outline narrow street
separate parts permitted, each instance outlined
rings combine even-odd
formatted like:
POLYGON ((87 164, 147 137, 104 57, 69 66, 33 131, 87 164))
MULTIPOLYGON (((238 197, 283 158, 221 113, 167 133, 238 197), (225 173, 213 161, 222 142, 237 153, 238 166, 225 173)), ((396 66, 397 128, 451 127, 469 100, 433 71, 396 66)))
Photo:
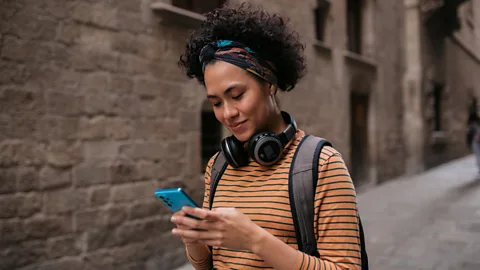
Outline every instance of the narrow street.
POLYGON ((427 172, 411 177, 396 180, 374 189, 361 194, 359 198, 360 209, 366 232, 371 269, 380 270, 421 269, 435 269, 439 270, 454 269, 480 270, 480 182, 477 178, 474 157, 469 156, 443 165, 427 172))
MULTIPOLYGON (((359 194, 359 202, 362 220, 365 228, 371 270, 421 270, 425 269, 448 270, 452 269, 473 270, 480 270, 480 180, 478 180, 473 156, 468 156, 443 165, 418 175, 410 177, 404 177, 390 181, 383 185, 359 194)), ((188 270, 193 268, 187 265, 180 270, 188 270)))

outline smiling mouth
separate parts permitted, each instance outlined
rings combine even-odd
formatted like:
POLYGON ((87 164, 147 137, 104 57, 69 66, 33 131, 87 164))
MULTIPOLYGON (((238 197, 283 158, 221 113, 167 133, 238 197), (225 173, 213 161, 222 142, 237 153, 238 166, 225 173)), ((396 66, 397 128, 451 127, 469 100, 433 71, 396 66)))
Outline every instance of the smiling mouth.
POLYGON ((247 121, 246 119, 245 121, 243 121, 234 125, 229 125, 229 128, 234 129, 239 127, 247 121))

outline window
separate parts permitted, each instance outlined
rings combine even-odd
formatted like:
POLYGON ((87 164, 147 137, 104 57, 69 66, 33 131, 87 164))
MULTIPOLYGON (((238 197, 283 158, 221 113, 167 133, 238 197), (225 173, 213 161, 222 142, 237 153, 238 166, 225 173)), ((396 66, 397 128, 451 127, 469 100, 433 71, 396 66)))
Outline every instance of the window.
POLYGON ((362 37, 361 33, 362 25, 362 0, 347 0, 347 30, 348 50, 360 54, 361 52, 361 47, 362 37))
POLYGON ((181 8, 195 12, 201 14, 209 12, 224 5, 226 2, 226 0, 172 0, 172 5, 181 8))
POLYGON ((220 122, 216 118, 213 111, 209 110, 203 110, 201 117, 201 144, 202 166, 202 172, 204 172, 208 162, 211 157, 220 149, 220 145, 222 138, 222 126, 220 122))
POLYGON ((330 0, 318 0, 317 8, 314 11, 314 13, 316 37, 317 40, 324 41, 324 39, 326 24, 331 3, 330 0))

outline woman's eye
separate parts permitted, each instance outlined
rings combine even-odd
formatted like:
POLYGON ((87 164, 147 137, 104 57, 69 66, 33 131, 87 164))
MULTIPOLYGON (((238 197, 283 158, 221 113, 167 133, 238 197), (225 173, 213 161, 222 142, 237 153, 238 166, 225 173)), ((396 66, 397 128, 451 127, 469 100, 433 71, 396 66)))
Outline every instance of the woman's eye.
POLYGON ((242 93, 238 95, 233 97, 233 99, 237 100, 241 98, 243 95, 243 93, 242 93))
POLYGON ((213 103, 213 106, 216 107, 220 106, 222 104, 219 102, 215 103, 213 103))

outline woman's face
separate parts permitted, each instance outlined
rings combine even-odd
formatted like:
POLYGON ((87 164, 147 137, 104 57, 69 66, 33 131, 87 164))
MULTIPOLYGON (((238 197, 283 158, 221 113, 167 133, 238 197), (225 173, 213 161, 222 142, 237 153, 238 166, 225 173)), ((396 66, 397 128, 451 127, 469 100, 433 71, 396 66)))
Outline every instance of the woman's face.
POLYGON ((212 103, 214 112, 216 117, 223 125, 227 127, 238 140, 246 142, 254 133, 268 128, 269 120, 273 117, 275 110, 275 102, 273 97, 274 91, 268 84, 261 81, 245 70, 234 65, 221 61, 216 61, 207 65, 205 69, 204 76, 208 101, 212 103))

